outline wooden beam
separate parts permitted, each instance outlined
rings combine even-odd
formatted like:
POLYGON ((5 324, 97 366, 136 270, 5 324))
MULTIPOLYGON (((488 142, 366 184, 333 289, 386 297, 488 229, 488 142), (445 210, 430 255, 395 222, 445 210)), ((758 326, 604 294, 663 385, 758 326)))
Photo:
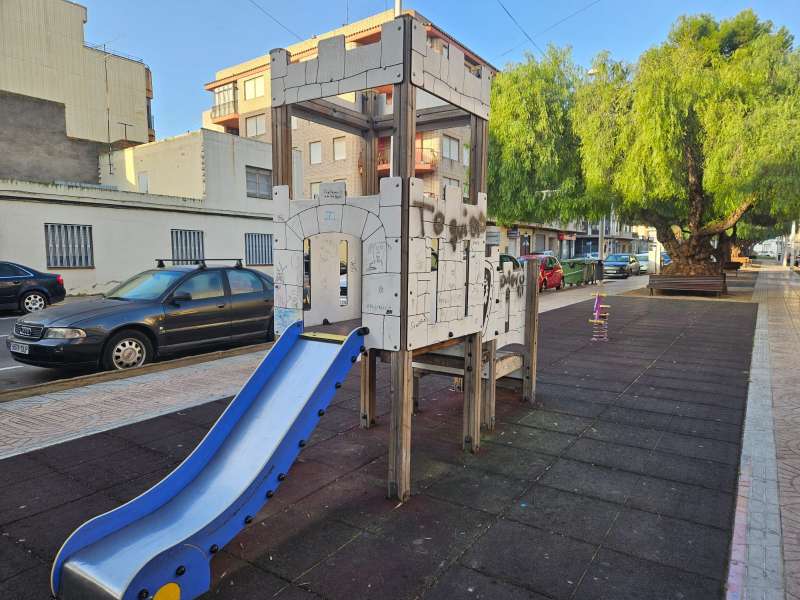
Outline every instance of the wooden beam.
POLYGON ((526 263, 526 309, 524 339, 525 350, 523 356, 523 399, 530 403, 534 403, 535 399, 537 364, 537 341, 539 318, 539 282, 540 265, 539 260, 531 260, 526 263))
POLYGON ((486 362, 488 369, 488 377, 483 381, 482 396, 482 425, 489 431, 494 431, 495 427, 496 415, 495 411, 496 399, 497 363, 497 339, 484 343, 484 347, 488 355, 486 362))
POLYGON ((435 343, 425 347, 419 348, 413 350, 413 356, 415 357, 423 355, 441 349, 461 344, 461 340, 457 338, 452 338, 450 339, 435 343))
POLYGON ((372 129, 372 123, 370 118, 360 111, 348 108, 325 99, 315 99, 292 104, 292 111, 295 116, 323 125, 361 136, 372 129))
POLYGON ((481 362, 482 351, 481 332, 464 336, 464 366, 463 389, 464 399, 462 449, 475 453, 480 447, 481 399, 481 385, 482 381, 481 362))
POLYGON ((477 197, 478 193, 486 191, 486 182, 488 162, 487 121, 471 114, 470 121, 470 156, 469 187, 469 201, 472 205, 478 203, 477 197))
MULTIPOLYGON (((362 195, 375 195, 379 193, 378 158, 378 136, 375 130, 371 128, 364 134, 364 149, 361 178, 362 178, 362 195)), ((363 94, 364 113, 370 119, 374 117, 377 111, 377 95, 372 91, 368 91, 363 94)))
POLYGON ((376 377, 377 351, 373 349, 369 349, 361 358, 360 375, 360 424, 362 428, 369 428, 376 423, 376 377))
POLYGON ((294 198, 292 187, 292 138, 291 121, 292 111, 289 104, 271 108, 272 152, 272 169, 273 185, 289 185, 289 198, 294 198))
POLYGON ((413 407, 412 394, 412 375, 411 352, 404 350, 391 353, 392 401, 390 419, 390 435, 388 464, 388 496, 405 502, 410 496, 411 490, 411 423, 413 407))
POLYGON ((414 176, 415 160, 415 125, 416 89, 411 82, 412 25, 409 16, 403 16, 405 23, 403 41, 403 81, 393 87, 393 141, 392 174, 402 180, 401 211, 400 260, 401 270, 400 293, 400 350, 392 353, 392 374, 393 388, 390 425, 388 493, 403 502, 409 498, 411 491, 411 421, 413 406, 413 383, 412 352, 407 349, 407 324, 402 320, 408 316, 408 260, 409 246, 410 178, 414 176))
MULTIPOLYGON (((416 131, 424 131, 470 126, 470 113, 450 105, 425 108, 416 110, 416 131)), ((385 136, 391 133, 394 125, 393 115, 379 115, 375 116, 373 124, 375 130, 378 135, 385 136)))

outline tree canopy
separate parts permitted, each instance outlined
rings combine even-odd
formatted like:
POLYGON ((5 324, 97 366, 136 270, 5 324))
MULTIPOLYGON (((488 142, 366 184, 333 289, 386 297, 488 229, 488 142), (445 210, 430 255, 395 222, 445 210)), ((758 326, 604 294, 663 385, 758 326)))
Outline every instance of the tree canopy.
POLYGON ((569 51, 550 47, 540 62, 529 54, 524 62, 497 75, 492 86, 492 115, 489 131, 489 154, 488 185, 491 200, 490 216, 502 223, 546 221, 555 218, 569 218, 575 211, 575 199, 581 194, 582 180, 578 150, 579 142, 572 126, 572 113, 578 72, 571 60, 569 51))
POLYGON ((745 11, 733 18, 718 22, 708 15, 682 17, 673 27, 666 42, 645 52, 635 66, 612 60, 607 54, 599 55, 577 85, 572 115, 573 128, 579 137, 585 203, 596 208, 610 202, 624 218, 654 226, 674 260, 676 271, 690 273, 709 271, 712 239, 730 229, 748 214, 768 216, 776 223, 800 211, 800 57, 786 28, 775 30, 771 22, 759 20, 752 11, 745 11))

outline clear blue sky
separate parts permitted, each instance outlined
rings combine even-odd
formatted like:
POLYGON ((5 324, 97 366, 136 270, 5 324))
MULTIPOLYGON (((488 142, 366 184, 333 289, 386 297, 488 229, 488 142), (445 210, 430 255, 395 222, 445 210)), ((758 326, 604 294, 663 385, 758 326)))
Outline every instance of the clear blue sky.
MULTIPOLYGON (((272 48, 285 46, 297 40, 246 0, 77 0, 88 7, 87 43, 107 43, 109 48, 142 58, 152 69, 155 89, 153 107, 158 138, 200 128, 201 113, 211 105, 211 96, 202 86, 213 79, 216 70, 265 54, 272 48)), ((759 17, 787 27, 796 37, 800 37, 800 0, 656 0, 603 0, 543 33, 539 33, 589 4, 592 0, 502 0, 508 9, 541 48, 549 43, 572 47, 576 62, 585 65, 601 50, 609 50, 614 57, 634 61, 642 51, 664 40, 672 22, 680 15, 708 12, 719 18, 731 16, 746 8, 753 8, 759 17)), ((404 7, 414 8, 496 66, 520 59, 526 50, 534 51, 495 0, 404 0, 404 7)), ((303 39, 336 27, 346 22, 356 20, 394 6, 392 0, 254 0, 303 39)))

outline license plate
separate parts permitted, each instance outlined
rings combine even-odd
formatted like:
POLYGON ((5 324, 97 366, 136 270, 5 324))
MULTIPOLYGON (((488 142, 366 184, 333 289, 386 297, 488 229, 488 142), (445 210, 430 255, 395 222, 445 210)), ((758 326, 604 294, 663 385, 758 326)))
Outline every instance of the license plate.
POLYGON ((22 354, 29 354, 29 344, 24 344, 16 343, 12 342, 10 345, 10 351, 15 352, 22 354))

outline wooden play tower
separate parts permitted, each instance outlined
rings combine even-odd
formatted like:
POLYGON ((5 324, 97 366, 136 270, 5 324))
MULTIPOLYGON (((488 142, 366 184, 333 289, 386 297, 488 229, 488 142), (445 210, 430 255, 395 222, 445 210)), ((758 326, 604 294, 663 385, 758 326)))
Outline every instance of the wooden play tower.
POLYGON ((539 265, 534 261, 521 268, 500 260, 499 248, 486 246, 487 131, 492 67, 418 14, 405 14, 383 24, 367 44, 353 45, 340 35, 319 40, 315 54, 294 58, 283 48, 270 54, 275 232, 276 335, 290 323, 306 317, 303 299, 304 252, 317 236, 342 234, 360 239, 361 318, 347 325, 369 327, 361 360, 361 425, 368 428, 375 423, 377 360, 391 362, 391 393, 388 494, 401 500, 409 498, 411 487, 411 431, 416 382, 425 373, 443 373, 463 378, 464 403, 462 444, 465 451, 476 452, 480 446, 481 427, 493 429, 496 379, 513 374, 522 386, 521 398, 533 402, 535 387, 539 265), (365 142, 361 162, 363 196, 347 197, 343 184, 321 184, 318 198, 303 199, 292 187, 292 116, 361 136, 365 142), (447 188, 442 199, 424 195, 422 181, 415 177, 415 133, 454 127, 470 127, 469 194, 464 198, 461 188, 447 188), (378 138, 391 136, 391 176, 378 180, 378 138), (447 40, 447 53, 431 39, 447 40))

